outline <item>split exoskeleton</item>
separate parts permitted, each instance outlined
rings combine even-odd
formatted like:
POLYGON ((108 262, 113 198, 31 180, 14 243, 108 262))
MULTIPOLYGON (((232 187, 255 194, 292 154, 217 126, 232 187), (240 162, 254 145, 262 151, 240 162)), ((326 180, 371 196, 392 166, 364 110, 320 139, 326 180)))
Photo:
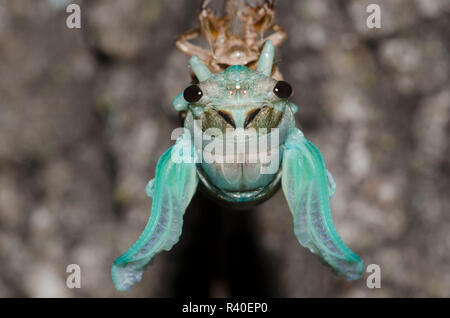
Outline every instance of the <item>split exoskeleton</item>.
MULTIPOLYGON (((242 65, 254 70, 264 44, 268 39, 277 48, 288 36, 279 25, 273 23, 275 13, 273 0, 266 0, 261 5, 252 6, 244 1, 228 1, 225 16, 219 16, 209 8, 210 0, 204 0, 198 17, 199 28, 186 32, 179 37, 176 43, 177 48, 185 54, 198 56, 201 61, 214 73, 222 71, 232 65, 242 65), (192 39, 203 38, 209 47, 205 48, 193 43, 192 39)), ((283 77, 274 63, 271 76, 280 81, 283 77)))

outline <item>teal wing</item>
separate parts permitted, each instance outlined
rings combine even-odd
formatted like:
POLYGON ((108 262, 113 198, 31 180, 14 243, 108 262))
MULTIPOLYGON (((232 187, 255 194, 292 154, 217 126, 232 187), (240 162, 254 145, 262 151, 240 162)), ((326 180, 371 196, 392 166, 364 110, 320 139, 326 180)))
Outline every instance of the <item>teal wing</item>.
POLYGON ((329 195, 330 198, 333 197, 336 191, 336 184, 333 177, 331 173, 328 170, 326 171, 327 175, 327 180, 329 195))
POLYGON ((283 156, 282 175, 282 188, 294 220, 294 231, 297 238, 302 245, 318 256, 338 274, 343 276, 348 280, 355 280, 361 277, 364 270, 364 264, 360 257, 347 247, 338 234, 333 223, 329 201, 330 194, 333 194, 335 187, 333 179, 326 169, 321 153, 312 143, 307 140, 299 130, 295 129, 286 140, 286 148, 283 156))
POLYGON ((198 179, 194 157, 193 148, 188 139, 184 137, 180 137, 176 144, 165 152, 161 157, 157 165, 155 178, 147 187, 147 194, 153 198, 150 218, 143 232, 135 243, 122 255, 116 259, 112 267, 112 277, 117 290, 124 291, 130 289, 134 284, 140 281, 147 266, 158 253, 164 250, 168 251, 178 241, 182 231, 183 215, 197 187, 198 179), (174 153, 178 154, 178 158, 185 158, 181 161, 171 159, 174 153))

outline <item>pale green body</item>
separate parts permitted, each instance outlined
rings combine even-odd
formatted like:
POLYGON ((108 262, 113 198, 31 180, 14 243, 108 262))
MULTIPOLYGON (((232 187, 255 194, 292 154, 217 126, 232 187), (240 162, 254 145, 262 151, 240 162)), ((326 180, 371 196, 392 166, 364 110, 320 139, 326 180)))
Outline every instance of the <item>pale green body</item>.
MULTIPOLYGON (((286 100, 281 100, 274 95, 272 91, 276 81, 260 73, 241 66, 233 66, 220 73, 213 75, 199 85, 204 93, 204 98, 196 105, 192 105, 187 111, 187 116, 185 122, 185 127, 194 137, 194 130, 195 120, 201 120, 204 124, 206 114, 221 111, 228 113, 234 120, 236 128, 244 129, 244 122, 249 113, 259 105, 263 105, 272 109, 269 114, 261 114, 264 120, 271 116, 273 122, 277 122, 275 126, 279 129, 279 144, 270 149, 272 153, 276 151, 281 160, 284 149, 283 145, 289 131, 295 127, 293 113, 297 107, 286 100)), ((279 165, 273 173, 261 174, 261 161, 258 157, 257 162, 233 163, 208 163, 204 160, 198 164, 198 172, 204 187, 214 196, 229 202, 238 204, 251 202, 256 203, 269 197, 278 186, 281 172, 279 165)), ((199 154, 205 149, 203 144, 196 148, 199 154)), ((218 125, 213 119, 213 124, 220 127, 220 122, 218 125)), ((256 156, 261 154, 257 151, 256 156)))
POLYGON ((158 163, 155 177, 147 187, 147 192, 153 199, 150 219, 144 231, 134 245, 114 262, 112 274, 117 290, 127 290, 140 279, 146 267, 156 254, 163 250, 169 250, 179 239, 182 229, 182 217, 200 181, 202 185, 212 197, 236 206, 258 203, 270 197, 281 184, 294 221, 294 232, 301 244, 316 254, 338 274, 352 280, 358 279, 364 270, 364 262, 343 243, 333 224, 328 200, 335 192, 334 181, 326 169, 320 152, 295 126, 294 114, 298 108, 287 99, 278 98, 272 91, 277 81, 270 77, 273 60, 273 46, 267 42, 261 55, 256 72, 242 66, 233 66, 220 73, 213 74, 194 56, 191 60, 191 65, 198 79, 203 96, 198 102, 188 103, 181 93, 174 101, 175 108, 187 112, 185 123, 186 132, 177 140, 176 144, 164 153, 158 163), (199 131, 207 132, 213 129, 225 133, 227 128, 247 130, 254 127, 258 133, 256 139, 265 136, 263 128, 279 130, 278 142, 268 148, 271 155, 278 153, 279 163, 274 172, 261 174, 261 162, 249 163, 208 163, 200 159, 209 142, 194 143, 196 120, 201 120, 201 127, 197 127, 199 131), (174 162, 171 158, 174 152, 192 160, 179 163, 174 162), (248 124, 248 120, 255 109, 259 111, 248 124))

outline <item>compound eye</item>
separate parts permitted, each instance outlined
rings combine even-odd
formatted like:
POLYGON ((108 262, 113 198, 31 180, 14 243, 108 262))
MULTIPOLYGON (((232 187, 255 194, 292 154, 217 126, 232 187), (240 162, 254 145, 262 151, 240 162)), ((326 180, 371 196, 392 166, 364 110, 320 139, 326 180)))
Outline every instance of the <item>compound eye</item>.
POLYGON ((274 93, 277 97, 282 98, 289 98, 292 94, 293 90, 290 84, 284 81, 278 81, 273 90, 274 93))
POLYGON ((186 101, 191 103, 199 101, 203 95, 203 93, 201 89, 196 85, 191 85, 184 90, 183 94, 184 98, 186 101))

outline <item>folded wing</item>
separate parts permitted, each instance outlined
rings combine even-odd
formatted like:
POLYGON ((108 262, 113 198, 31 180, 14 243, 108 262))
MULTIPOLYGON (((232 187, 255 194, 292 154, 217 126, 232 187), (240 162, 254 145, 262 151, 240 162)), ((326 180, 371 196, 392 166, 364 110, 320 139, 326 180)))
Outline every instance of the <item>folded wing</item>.
POLYGON ((194 157, 193 148, 188 138, 182 135, 173 147, 169 148, 161 157, 157 165, 155 179, 147 190, 151 192, 153 198, 150 218, 143 232, 134 244, 122 255, 116 259, 112 267, 112 277, 117 290, 124 291, 130 289, 134 284, 140 281, 147 266, 158 253, 164 250, 168 251, 178 241, 182 231, 183 215, 196 189, 198 182, 194 157), (176 158, 184 158, 182 162, 173 161, 173 154, 177 154, 176 158))
POLYGON ((290 135, 285 143, 286 147, 283 158, 282 173, 282 187, 294 220, 294 232, 299 242, 305 247, 318 256, 338 274, 349 280, 355 280, 361 277, 364 270, 364 264, 360 257, 347 247, 338 234, 333 223, 330 209, 329 198, 333 194, 335 187, 334 182, 331 176, 327 171, 320 152, 312 143, 307 140, 299 130, 295 129, 290 135))

